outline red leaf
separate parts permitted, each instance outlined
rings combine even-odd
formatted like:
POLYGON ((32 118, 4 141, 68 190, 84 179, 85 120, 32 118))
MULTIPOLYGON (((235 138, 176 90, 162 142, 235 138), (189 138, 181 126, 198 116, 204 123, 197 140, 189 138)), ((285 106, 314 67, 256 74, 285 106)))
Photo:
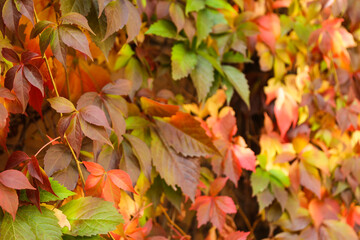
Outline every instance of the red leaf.
POLYGON ((139 98, 141 102, 141 106, 145 114, 147 114, 153 116, 165 117, 169 117, 173 115, 179 111, 179 107, 175 105, 169 105, 160 103, 144 97, 139 98))
POLYGON ((8 115, 8 111, 7 110, 4 106, 5 105, 0 104, 0 129, 2 129, 6 127, 8 115))
POLYGON ((210 194, 211 196, 215 196, 218 195, 218 194, 224 187, 228 179, 228 177, 224 177, 226 178, 218 178, 214 180, 211 184, 210 189, 210 194))
POLYGON ((7 89, 12 90, 13 88, 13 86, 15 75, 20 68, 20 65, 17 65, 9 69, 6 73, 5 78, 4 85, 7 89))
POLYGON ((121 190, 111 181, 109 177, 107 177, 104 183, 101 196, 104 200, 113 202, 115 207, 118 207, 120 201, 121 195, 121 190))
POLYGON ((42 118, 43 117, 42 110, 42 105, 44 98, 44 97, 38 88, 35 88, 35 87, 31 85, 30 91, 29 94, 29 105, 35 109, 39 114, 42 118))
POLYGON ((236 207, 233 201, 230 197, 224 196, 213 197, 211 196, 201 196, 196 198, 194 203, 190 209, 192 210, 196 210, 197 212, 198 227, 199 227, 209 221, 217 228, 221 231, 225 223, 226 213, 236 213, 236 207))
POLYGON ((112 170, 108 171, 108 176, 115 185, 120 188, 126 191, 129 191, 135 193, 135 191, 132 185, 132 182, 129 175, 124 171, 117 169, 112 170))
POLYGON ((239 168, 242 168, 250 171, 254 171, 255 169, 256 161, 256 157, 254 153, 250 148, 246 148, 240 145, 233 145, 232 147, 232 151, 234 155, 234 159, 238 160, 236 162, 239 168))
POLYGON ((27 161, 31 159, 25 152, 20 151, 16 151, 12 153, 8 159, 5 169, 9 169, 13 168, 17 166, 21 163, 27 161))
POLYGON ((43 189, 51 193, 56 196, 57 196, 53 190, 51 186, 51 184, 45 172, 39 165, 38 161, 35 156, 32 156, 30 161, 28 164, 28 170, 30 174, 35 180, 36 184, 37 184, 43 189))
POLYGON ((15 170, 6 170, 0 173, 0 181, 4 186, 15 189, 30 189, 35 190, 35 188, 31 185, 26 177, 22 172, 15 170))
POLYGON ((340 207, 338 203, 333 199, 329 198, 325 198, 324 200, 319 200, 314 198, 310 201, 309 206, 309 212, 314 221, 315 228, 319 228, 322 222, 325 220, 331 219, 338 220, 338 215, 340 212, 340 207))
POLYGON ((80 117, 81 117, 86 121, 89 123, 99 126, 102 126, 108 129, 111 129, 111 127, 110 127, 106 117, 105 114, 100 108, 93 105, 89 105, 79 110, 80 117))
POLYGON ((19 202, 17 192, 16 194, 16 190, 9 188, 0 183, 0 196, 1 194, 0 201, 0 205, 3 210, 11 214, 14 220, 15 220, 15 218, 18 207, 19 202))
POLYGON ((68 127, 65 133, 70 144, 74 150, 77 155, 79 155, 82 143, 83 138, 84 136, 81 130, 81 127, 77 116, 74 113, 75 117, 69 118, 71 119, 68 127))
POLYGON ((42 56, 37 53, 29 51, 26 51, 22 53, 21 56, 21 61, 23 64, 27 64, 30 61, 35 58, 42 58, 40 57, 42 56))
POLYGON ((7 118, 5 127, 1 129, 0 130, 0 144, 4 149, 7 153, 7 149, 6 142, 7 136, 9 132, 9 118, 7 118))
POLYGON ((87 178, 85 184, 85 188, 86 195, 97 197, 101 197, 104 185, 104 175, 97 176, 90 174, 87 178))
POLYGON ((105 171, 103 167, 99 164, 94 162, 89 162, 83 161, 83 163, 88 171, 92 174, 90 175, 96 176, 100 176, 104 175, 105 171))
POLYGON ((19 63, 20 61, 20 59, 18 55, 14 50, 7 48, 2 48, 2 52, 1 53, 4 58, 13 63, 19 63))
POLYGON ((222 139, 231 141, 233 136, 235 135, 237 131, 236 120, 235 116, 229 111, 225 116, 216 121, 212 127, 212 130, 215 136, 222 139))

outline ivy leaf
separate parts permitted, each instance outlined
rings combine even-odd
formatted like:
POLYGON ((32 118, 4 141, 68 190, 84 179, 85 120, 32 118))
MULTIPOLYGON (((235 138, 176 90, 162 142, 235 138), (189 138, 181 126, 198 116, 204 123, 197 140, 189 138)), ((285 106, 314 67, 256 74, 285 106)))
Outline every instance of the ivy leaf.
POLYGON ((138 160, 141 168, 147 178, 150 179, 151 171, 152 167, 151 162, 151 154, 150 150, 146 144, 145 142, 144 142, 140 139, 134 136, 129 134, 125 134, 124 136, 125 138, 130 144, 132 148, 134 154, 138 160))
POLYGON ((127 36, 128 34, 127 43, 128 43, 134 39, 139 33, 141 28, 141 19, 138 11, 130 1, 125 1, 129 14, 128 20, 126 24, 127 36))
POLYGON ((177 37, 177 33, 176 26, 171 22, 170 21, 161 19, 161 20, 158 21, 152 24, 146 33, 147 34, 152 34, 157 35, 162 37, 173 38, 175 39, 177 37))
POLYGON ((40 35, 40 39, 39 43, 42 56, 45 52, 54 36, 54 29, 50 28, 48 28, 43 31, 44 32, 40 35))
POLYGON ((20 69, 19 71, 15 73, 15 75, 13 85, 13 89, 16 95, 22 106, 22 111, 25 112, 29 99, 30 85, 23 76, 22 70, 20 69))
POLYGON ((206 135, 205 131, 201 126, 200 122, 196 121, 192 116, 186 113, 178 112, 170 118, 168 122, 159 119, 155 119, 156 124, 158 127, 160 134, 169 146, 173 147, 176 152, 185 156, 197 157, 204 156, 211 154, 218 153, 218 151, 212 142, 210 138, 206 135))
POLYGON ((102 14, 99 19, 96 10, 92 10, 88 16, 87 17, 87 18, 89 25, 96 35, 92 34, 91 33, 91 38, 94 42, 101 50, 104 54, 106 58, 114 45, 116 33, 110 36, 104 40, 107 28, 107 22, 105 14, 102 14))
POLYGON ((26 177, 22 172, 15 170, 9 169, 11 170, 6 170, 0 173, 0 183, 1 183, 5 186, 12 189, 30 189, 35 190, 35 188, 31 185, 26 177))
POLYGON ((60 40, 59 30, 58 28, 54 30, 50 43, 51 49, 56 59, 60 61, 64 67, 65 69, 66 67, 66 58, 67 50, 65 45, 61 39, 60 40))
POLYGON ((20 61, 20 59, 17 53, 13 50, 9 48, 2 48, 1 53, 4 58, 9 61, 13 63, 19 63, 20 61))
POLYGON ((152 142, 151 143, 151 152, 153 163, 160 175, 166 182, 169 185, 176 189, 176 185, 180 187, 185 194, 191 198, 189 199, 194 199, 199 177, 199 168, 200 170, 199 160, 196 158, 186 158, 182 156, 177 154, 173 149, 169 147, 164 144, 159 136, 153 131, 151 131, 152 142))
POLYGON ((90 10, 91 4, 88 3, 90 2, 86 2, 82 0, 60 0, 60 7, 62 14, 63 15, 64 15, 71 12, 77 12, 84 16, 87 16, 90 10))
POLYGON ((38 68, 33 65, 29 64, 25 64, 23 68, 23 73, 26 80, 30 82, 34 87, 38 88, 41 92, 42 96, 44 96, 44 91, 43 80, 38 68))
POLYGON ((35 24, 34 19, 34 5, 33 1, 25 0, 14 0, 14 2, 19 12, 26 17, 31 21, 33 25, 35 24))
POLYGON ((270 182, 270 176, 268 172, 261 169, 262 168, 257 168, 256 171, 251 174, 251 184, 253 191, 253 196, 254 196, 260 192, 264 191, 266 189, 270 182))
POLYGON ((311 191, 320 199, 321 195, 321 186, 320 177, 317 169, 314 167, 310 165, 300 162, 299 166, 300 176, 300 184, 305 187, 311 191))
POLYGON ((88 23, 88 20, 82 15, 76 12, 69 12, 69 13, 62 15, 61 19, 64 23, 71 24, 75 24, 82 27, 90 32, 95 35, 95 34, 90 27, 88 23))
POLYGON ((46 173, 50 176, 54 174, 55 172, 63 170, 68 167, 70 163, 73 159, 72 155, 68 147, 62 144, 58 144, 51 146, 46 152, 46 153, 44 157, 44 169, 46 173))
POLYGON ((174 105, 164 104, 157 102, 145 97, 142 97, 140 98, 141 106, 145 114, 152 116, 165 117, 169 117, 175 114, 179 111, 179 106, 174 105))
POLYGON ((59 209, 65 214, 71 225, 71 230, 67 229, 62 230, 65 233, 81 236, 89 236, 99 234, 105 234, 116 229, 116 226, 123 222, 122 216, 118 213, 117 209, 112 206, 113 204, 98 198, 90 197, 86 197, 74 200, 69 202, 59 209))
POLYGON ((114 95, 113 94, 110 98, 109 94, 108 96, 104 98, 104 104, 109 114, 112 124, 113 129, 118 138, 119 144, 122 140, 122 136, 126 131, 126 125, 125 120, 122 114, 126 115, 127 113, 127 108, 126 111, 121 108, 125 108, 123 106, 127 103, 124 103, 125 101, 122 97, 114 95), (123 103, 125 104, 120 104, 123 103))
MULTIPOLYGON (((52 176, 53 178, 61 184, 65 186, 67 189, 71 190, 75 189, 76 186, 78 181, 79 176, 78 172, 77 167, 74 161, 72 161, 65 169, 54 173, 52 176)), ((56 197, 54 196, 52 195, 52 197, 56 197)))
POLYGON ((60 25, 58 29, 59 29, 59 34, 62 42, 68 46, 73 48, 85 54, 90 57, 91 61, 92 60, 92 56, 89 47, 88 41, 84 33, 77 28, 67 24, 63 25, 60 25))
POLYGON ((21 18, 21 14, 17 9, 15 4, 13 0, 6 0, 3 6, 2 11, 2 19, 6 26, 10 31, 14 33, 18 31, 18 27, 20 18, 21 18))
POLYGON ((175 25, 176 25, 178 34, 184 27, 185 23, 185 16, 184 11, 182 5, 176 2, 172 2, 170 5, 169 12, 171 18, 175 25))
POLYGON ((200 10, 198 13, 196 24, 198 40, 197 38, 197 44, 198 46, 201 42, 203 40, 208 36, 211 31, 214 24, 213 23, 213 22, 210 10, 205 8, 205 9, 200 10))
POLYGON ((191 73, 191 77, 197 92, 198 96, 198 98, 200 102, 204 100, 209 92, 213 82, 214 82, 214 69, 211 63, 203 57, 199 55, 197 57, 197 63, 195 68, 191 73))
POLYGON ((18 214, 18 218, 24 219, 29 226, 32 232, 35 236, 35 240, 61 240, 62 232, 61 234, 61 229, 58 223, 58 220, 54 214, 54 212, 44 207, 41 207, 41 212, 38 211, 35 206, 24 206, 19 209, 18 214))
POLYGON ((171 59, 172 75, 173 80, 178 80, 182 78, 187 77, 195 67, 197 63, 197 58, 196 54, 192 51, 187 49, 185 45, 182 43, 177 43, 179 44, 175 44, 172 48, 171 59))
POLYGON ((107 20, 107 27, 104 39, 106 39, 115 32, 122 28, 126 23, 128 20, 129 15, 127 7, 125 0, 115 0, 117 1, 112 1, 106 5, 105 9, 105 13, 107 20))
MULTIPOLYGON (((36 236, 35 235, 31 230, 30 226, 24 218, 12 218, 10 214, 5 213, 4 218, 3 218, 0 230, 1 237, 4 239, 28 240, 36 240, 36 236)), ((1 184, 0 187, 1 189, 1 184)), ((16 191, 15 194, 16 196, 16 191)))
POLYGON ((231 66, 223 66, 223 69, 228 79, 234 87, 237 92, 244 101, 248 107, 249 109, 250 107, 250 93, 249 86, 246 79, 244 74, 237 69, 231 66))
POLYGON ((112 144, 104 127, 102 127, 89 123, 83 119, 84 118, 78 117, 79 121, 81 128, 81 129, 85 136, 95 141, 97 141, 108 144, 110 146, 112 146, 112 144))
POLYGON ((121 194, 120 189, 127 190, 125 191, 136 192, 133 188, 131 179, 127 173, 119 169, 115 169, 105 172, 104 168, 100 164, 92 162, 87 162, 83 161, 84 164, 87 170, 91 173, 86 180, 85 186, 85 190, 87 194, 92 196, 99 197, 103 198, 104 200, 113 202, 116 208, 120 202, 120 198, 121 194))
POLYGON ((230 197, 226 196, 200 196, 195 199, 194 203, 190 209, 192 210, 196 210, 197 212, 198 227, 210 221, 213 225, 221 231, 225 223, 226 215, 228 213, 236 213, 236 207, 233 201, 230 197))
POLYGON ((186 3, 186 7, 185 11, 187 16, 189 12, 194 11, 198 12, 199 11, 205 8, 205 0, 187 0, 186 3))
POLYGON ((325 219, 324 224, 326 227, 327 231, 330 235, 332 239, 343 239, 354 240, 358 239, 358 236, 356 234, 356 233, 353 228, 350 227, 346 222, 334 220, 326 220, 325 219))
POLYGON ((40 33, 44 31, 44 29, 45 29, 52 24, 53 24, 52 22, 44 20, 37 22, 32 30, 30 34, 30 39, 32 39, 39 35, 40 33))
POLYGON ((50 193, 41 189, 40 190, 40 202, 46 202, 63 200, 71 196, 75 195, 75 193, 69 190, 64 186, 62 185, 57 181, 50 177, 49 180, 51 184, 51 186, 57 197, 50 193))
POLYGON ((101 126, 108 129, 111 129, 108 122, 104 112, 98 107, 94 105, 89 105, 85 107, 84 107, 79 110, 79 116, 87 122, 94 125, 99 126, 101 126))
POLYGON ((67 99, 63 97, 53 97, 55 98, 51 98, 47 99, 51 105, 51 107, 55 109, 58 113, 70 113, 76 110, 72 102, 67 99))

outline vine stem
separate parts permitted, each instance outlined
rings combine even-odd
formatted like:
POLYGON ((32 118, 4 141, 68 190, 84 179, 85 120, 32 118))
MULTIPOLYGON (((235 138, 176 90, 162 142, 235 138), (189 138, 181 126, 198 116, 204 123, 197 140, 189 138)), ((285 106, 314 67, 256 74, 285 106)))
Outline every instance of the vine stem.
MULTIPOLYGON (((83 185, 85 185, 85 182, 83 174, 80 166, 81 162, 78 159, 75 153, 66 136, 65 134, 64 137, 64 138, 68 146, 69 147, 73 157, 75 159, 78 171, 83 185)), ((52 74, 48 60, 44 52, 42 56, 45 62, 50 78, 54 88, 55 93, 57 97, 60 97, 59 92, 58 92, 54 78, 52 74)), ((35 23, 39 22, 38 21, 38 18, 35 10, 34 8, 35 23)), ((61 118, 62 117, 62 113, 60 113, 61 118)))
POLYGON ((60 137, 60 136, 53 139, 40 148, 36 154, 34 155, 35 157, 46 147, 50 144, 59 139, 60 137))
POLYGON ((167 213, 163 206, 159 205, 160 208, 164 214, 169 223, 173 226, 185 237, 188 235, 173 221, 171 219, 167 213))

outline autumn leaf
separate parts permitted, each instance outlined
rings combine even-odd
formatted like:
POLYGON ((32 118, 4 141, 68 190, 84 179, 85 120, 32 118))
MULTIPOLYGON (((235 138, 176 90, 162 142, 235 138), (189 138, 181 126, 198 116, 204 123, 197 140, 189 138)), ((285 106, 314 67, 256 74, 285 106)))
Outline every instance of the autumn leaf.
POLYGON ((198 227, 210 221, 213 225, 221 231, 225 223, 226 214, 236 213, 236 207, 233 201, 230 197, 226 196, 217 196, 218 193, 223 187, 226 182, 227 178, 223 179, 224 178, 218 178, 211 184, 210 190, 211 196, 200 196, 196 198, 193 204, 190 209, 192 210, 196 210, 197 212, 198 227))

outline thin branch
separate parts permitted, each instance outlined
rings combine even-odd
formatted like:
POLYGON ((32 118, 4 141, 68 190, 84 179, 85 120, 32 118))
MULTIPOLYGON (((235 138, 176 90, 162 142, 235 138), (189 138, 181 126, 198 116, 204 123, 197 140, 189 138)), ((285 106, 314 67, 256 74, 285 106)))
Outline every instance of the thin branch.
POLYGON ((34 155, 35 157, 46 147, 50 144, 59 139, 60 137, 60 136, 53 139, 40 148, 36 154, 34 155))
POLYGON ((173 221, 171 219, 167 213, 163 206, 159 205, 160 208, 164 214, 169 223, 177 229, 181 234, 181 235, 186 236, 188 235, 173 221))

